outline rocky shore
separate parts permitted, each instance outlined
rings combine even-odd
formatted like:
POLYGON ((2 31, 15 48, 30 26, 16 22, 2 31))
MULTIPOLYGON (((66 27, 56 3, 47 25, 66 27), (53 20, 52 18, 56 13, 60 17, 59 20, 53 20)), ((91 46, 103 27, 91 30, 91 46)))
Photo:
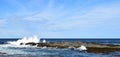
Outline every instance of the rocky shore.
POLYGON ((7 53, 1 52, 0 53, 1 54, 5 54, 7 53))
MULTIPOLYGON (((92 53, 107 53, 111 52, 120 51, 120 45, 116 45, 104 44, 100 44, 93 42, 89 43, 77 41, 75 42, 61 41, 63 42, 56 42, 42 43, 31 43, 33 42, 24 44, 27 45, 40 47, 45 47, 58 48, 78 48, 82 45, 86 46, 87 50, 85 51, 92 53)), ((22 42, 21 45, 23 44, 22 42)))

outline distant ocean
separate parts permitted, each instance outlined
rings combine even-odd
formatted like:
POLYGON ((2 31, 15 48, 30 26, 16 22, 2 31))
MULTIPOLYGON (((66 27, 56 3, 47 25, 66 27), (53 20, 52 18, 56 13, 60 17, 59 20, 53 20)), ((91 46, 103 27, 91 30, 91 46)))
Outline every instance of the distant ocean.
MULTIPOLYGON (((90 53, 77 51, 72 50, 68 49, 52 49, 44 48, 46 49, 41 48, 31 47, 8 47, 10 46, 6 43, 9 41, 16 41, 19 39, 0 39, 0 54, 1 52, 0 57, 120 57, 120 51, 113 52, 104 54, 101 53, 101 54, 90 53), (7 54, 4 54, 5 53, 7 54)), ((75 41, 90 42, 95 42, 101 44, 109 44, 120 45, 120 39, 48 39, 44 38, 39 41, 41 41, 45 39, 47 42, 52 42, 67 41, 74 42, 75 41)))
MULTIPOLYGON (((48 39, 44 38, 43 38, 41 39, 40 40, 40 41, 44 40, 44 39, 49 42, 54 42, 67 41, 72 42, 76 41, 89 42, 94 42, 102 44, 111 44, 120 45, 120 39, 99 39, 101 38, 97 39, 68 39, 70 38, 66 39, 59 39, 61 38, 56 39, 52 39, 52 38, 50 39, 46 38, 48 39)), ((18 39, 11 39, 13 38, 9 39, 2 39, 1 37, 0 42, 0 44, 5 44, 9 41, 17 41, 18 39)), ((22 38, 18 38, 20 39, 22 38)))

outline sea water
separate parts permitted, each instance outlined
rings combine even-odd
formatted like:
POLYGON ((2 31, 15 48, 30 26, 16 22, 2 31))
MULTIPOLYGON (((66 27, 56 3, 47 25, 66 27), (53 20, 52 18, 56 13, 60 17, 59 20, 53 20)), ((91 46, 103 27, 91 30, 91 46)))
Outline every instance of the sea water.
MULTIPOLYGON (((85 52, 80 51, 72 50, 68 48, 67 50, 67 48, 63 49, 55 48, 42 48, 27 46, 22 45, 24 46, 19 45, 21 46, 18 45, 8 44, 8 42, 14 42, 16 41, 17 43, 18 39, 0 39, 0 52, 3 53, 7 53, 5 54, 0 54, 0 57, 120 57, 120 51, 113 52, 107 53, 102 53, 98 54, 85 52)), ((119 45, 120 43, 120 39, 45 39, 45 38, 38 41, 46 40, 48 42, 52 42, 67 41, 72 41, 70 42, 76 41, 91 42, 96 42, 102 44, 112 44, 119 45)), ((30 43, 30 40, 29 41, 30 43)))

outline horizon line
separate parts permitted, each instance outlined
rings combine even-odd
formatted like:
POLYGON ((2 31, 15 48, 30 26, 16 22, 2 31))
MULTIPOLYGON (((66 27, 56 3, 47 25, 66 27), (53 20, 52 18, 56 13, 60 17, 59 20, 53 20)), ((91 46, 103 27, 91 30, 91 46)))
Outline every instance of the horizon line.
MULTIPOLYGON (((73 38, 59 38, 61 37, 57 38, 58 37, 54 38, 50 38, 46 37, 48 38, 39 38, 42 39, 120 39, 120 38, 115 37, 117 38, 112 37, 114 38, 105 38, 107 37, 103 38, 102 37, 100 38, 90 38, 92 37, 88 38, 75 38, 77 37, 73 38)), ((0 37, 0 39, 22 39, 22 37, 15 37, 17 38, 13 37, 15 38, 9 37, 0 37)))

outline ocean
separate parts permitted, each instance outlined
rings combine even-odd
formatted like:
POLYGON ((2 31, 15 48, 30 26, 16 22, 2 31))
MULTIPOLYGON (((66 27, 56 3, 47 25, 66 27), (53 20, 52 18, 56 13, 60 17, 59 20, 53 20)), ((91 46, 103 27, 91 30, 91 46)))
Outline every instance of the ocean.
MULTIPOLYGON (((16 41, 19 39, 0 39, 0 57, 120 57, 120 51, 113 52, 107 53, 97 53, 99 54, 93 53, 84 52, 80 51, 72 50, 66 48, 62 49, 56 48, 51 49, 47 48, 30 47, 26 47, 18 46, 16 45, 12 46, 6 42, 12 41, 16 41)), ((95 42, 101 44, 109 44, 120 45, 120 39, 49 39, 43 38, 45 39, 41 39, 40 41, 45 40, 48 42, 53 42, 68 41, 72 42, 76 41, 89 42, 95 42)))

